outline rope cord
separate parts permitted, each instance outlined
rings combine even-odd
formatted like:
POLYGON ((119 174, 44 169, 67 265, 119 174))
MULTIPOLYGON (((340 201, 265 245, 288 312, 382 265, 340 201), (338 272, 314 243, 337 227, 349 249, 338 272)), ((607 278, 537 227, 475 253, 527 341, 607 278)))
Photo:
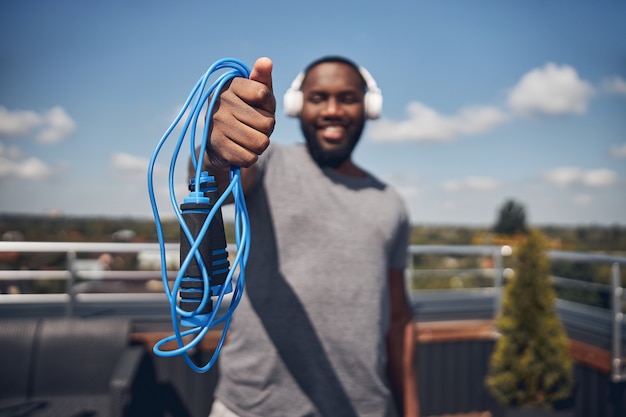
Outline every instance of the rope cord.
MULTIPOLYGON (((248 78, 251 72, 246 65, 236 59, 226 58, 215 62, 197 82, 179 113, 156 146, 148 167, 148 191, 155 221, 161 259, 161 272, 164 288, 169 304, 174 334, 156 343, 153 349, 154 353, 163 357, 181 356, 193 370, 199 373, 208 371, 216 362, 226 337, 232 316, 243 294, 245 281, 245 268, 249 254, 250 228, 240 174, 240 167, 230 166, 230 182, 223 194, 216 199, 210 197, 212 192, 217 194, 217 187, 202 189, 203 184, 214 182, 214 178, 202 169, 202 159, 196 156, 196 140, 198 119, 208 101, 207 115, 211 115, 218 97, 225 84, 236 77, 248 78), (190 245, 187 253, 181 248, 181 266, 171 287, 168 279, 163 228, 155 197, 153 180, 154 168, 159 154, 175 128, 179 126, 186 112, 187 116, 183 124, 170 161, 168 181, 170 200, 181 228, 181 247, 185 237, 190 245), (223 263, 228 267, 227 259, 222 260, 220 266, 214 261, 212 265, 206 265, 201 246, 210 235, 212 224, 221 221, 221 207, 231 194, 234 200, 235 220, 236 254, 223 283, 215 284, 217 272, 225 271, 223 263), (175 194, 174 174, 180 151, 188 134, 191 153, 191 160, 196 176, 190 180, 190 192, 180 208, 175 194), (190 350, 197 346, 210 329, 221 324, 223 328, 217 347, 209 361, 203 366, 196 365, 189 356, 190 350), (196 282, 200 287, 186 290, 200 301, 192 310, 180 308, 178 294, 183 294, 186 286, 193 286, 196 282), (227 310, 220 314, 225 295, 233 291, 227 310), (162 350, 163 345, 175 341, 178 347, 172 350, 162 350), (226 70, 208 87, 209 79, 222 70, 226 70), (189 224, 189 215, 202 219, 198 224, 189 224), (199 267, 198 277, 194 276, 192 264, 199 267), (180 326, 191 327, 183 331, 180 326), (194 208, 185 209, 186 205, 194 208)), ((198 155, 204 156, 207 146, 211 117, 206 117, 198 155)), ((213 255, 227 255, 225 248, 210 248, 213 255)))

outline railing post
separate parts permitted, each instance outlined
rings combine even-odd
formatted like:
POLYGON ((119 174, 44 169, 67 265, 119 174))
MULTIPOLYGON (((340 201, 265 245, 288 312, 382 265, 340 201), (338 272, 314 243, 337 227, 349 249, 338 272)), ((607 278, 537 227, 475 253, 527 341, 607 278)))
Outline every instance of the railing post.
POLYGON ((67 269, 69 273, 69 277, 66 283, 66 293, 68 296, 68 301, 66 305, 65 313, 66 317, 72 317, 74 312, 74 307, 75 299, 76 295, 74 289, 77 279, 75 266, 76 252, 72 251, 68 251, 66 255, 67 269))
POLYGON ((503 264, 503 258, 511 255, 512 251, 511 246, 505 245, 493 251, 494 273, 494 288, 495 292, 494 299, 494 317, 497 318, 501 311, 502 305, 502 297, 503 291, 505 270, 503 264))
POLYGON ((404 276, 404 280, 406 295, 410 304, 409 306, 411 309, 412 313, 414 313, 413 298, 412 279, 413 275, 413 256, 412 252, 409 247, 407 251, 407 258, 404 276))
POLYGON ((621 281, 620 266, 618 262, 612 263, 612 291, 613 297, 612 301, 613 319, 613 329, 612 336, 613 340, 612 353, 612 380, 615 382, 626 380, 626 365, 622 359, 622 331, 623 315, 622 311, 623 295, 623 289, 621 285, 621 281))
POLYGON ((494 302, 494 317, 497 317, 499 315, 501 308, 501 304, 503 281, 503 269, 502 254, 502 250, 500 247, 498 250, 494 250, 492 255, 493 259, 494 267, 494 287, 495 291, 494 302))

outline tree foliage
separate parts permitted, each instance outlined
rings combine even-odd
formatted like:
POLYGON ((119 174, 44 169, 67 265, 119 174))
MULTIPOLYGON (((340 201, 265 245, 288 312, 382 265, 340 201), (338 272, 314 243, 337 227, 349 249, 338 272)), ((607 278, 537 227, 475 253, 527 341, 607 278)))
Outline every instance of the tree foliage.
POLYGON ((527 233, 526 215, 526 211, 524 206, 513 199, 509 199, 503 204, 499 210, 498 217, 493 229, 495 233, 507 235, 514 235, 520 233, 527 233))
POLYGON ((500 334, 491 358, 486 384, 490 392, 503 404, 516 407, 550 408, 557 401, 569 397, 573 382, 572 361, 569 355, 569 342, 555 307, 556 296, 551 284, 548 259, 545 254, 545 239, 539 231, 531 230, 524 242, 520 245, 515 254, 515 274, 504 290, 502 308, 496 324, 500 334))

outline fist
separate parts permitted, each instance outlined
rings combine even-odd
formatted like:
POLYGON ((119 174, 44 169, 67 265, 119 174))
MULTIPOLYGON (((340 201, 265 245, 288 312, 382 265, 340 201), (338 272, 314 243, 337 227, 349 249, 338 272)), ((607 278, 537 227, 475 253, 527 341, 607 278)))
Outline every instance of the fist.
POLYGON ((271 136, 275 125, 276 100, 272 89, 272 61, 268 58, 259 58, 252 69, 249 79, 241 78, 234 78, 222 91, 213 111, 209 136, 207 152, 212 165, 217 166, 226 166, 233 165, 246 168, 253 165, 269 145, 271 136))

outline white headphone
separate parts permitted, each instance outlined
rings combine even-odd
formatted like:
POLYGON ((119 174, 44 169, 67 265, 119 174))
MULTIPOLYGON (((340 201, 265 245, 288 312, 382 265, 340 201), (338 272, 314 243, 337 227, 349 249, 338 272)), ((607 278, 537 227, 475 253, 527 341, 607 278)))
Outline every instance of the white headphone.
MULTIPOLYGON (((367 85, 367 90, 364 99, 364 108, 367 119, 376 119, 380 117, 382 110, 382 106, 383 100, 381 91, 376 82, 369 72, 364 67, 359 67, 360 72, 367 85)), ((303 95, 301 90, 301 86, 305 76, 304 72, 300 72, 293 81, 290 87, 286 92, 284 96, 284 111, 287 116, 292 117, 298 117, 302 109, 303 103, 303 95)))

